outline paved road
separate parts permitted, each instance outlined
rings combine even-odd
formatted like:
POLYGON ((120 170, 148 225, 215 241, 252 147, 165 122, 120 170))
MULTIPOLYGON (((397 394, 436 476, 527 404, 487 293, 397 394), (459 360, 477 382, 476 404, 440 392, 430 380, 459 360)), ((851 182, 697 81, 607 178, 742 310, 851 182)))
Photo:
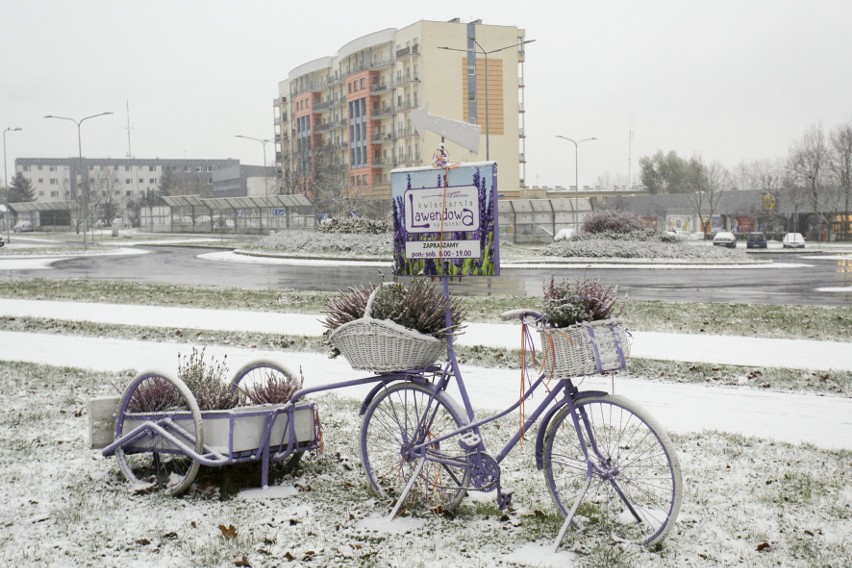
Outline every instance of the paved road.
MULTIPOLYGON (((641 300, 753 303, 766 304, 804 304, 836 306, 852 304, 852 256, 825 254, 771 254, 759 257, 774 260, 773 266, 690 268, 658 266, 648 267, 600 264, 585 266, 506 266, 501 276, 490 278, 469 278, 460 284, 453 283, 453 293, 463 295, 514 295, 541 296, 541 281, 554 274, 571 278, 587 276, 600 278, 604 283, 618 283, 620 292, 641 300), (822 291, 826 288, 848 291, 822 291)), ((314 266, 290 262, 242 264, 209 261, 198 257, 211 251, 175 246, 171 247, 150 247, 147 255, 72 258, 55 262, 50 270, 4 270, 0 262, 0 273, 10 277, 90 278, 261 289, 291 288, 302 289, 339 290, 357 282, 376 281, 392 273, 390 263, 369 263, 314 266)))

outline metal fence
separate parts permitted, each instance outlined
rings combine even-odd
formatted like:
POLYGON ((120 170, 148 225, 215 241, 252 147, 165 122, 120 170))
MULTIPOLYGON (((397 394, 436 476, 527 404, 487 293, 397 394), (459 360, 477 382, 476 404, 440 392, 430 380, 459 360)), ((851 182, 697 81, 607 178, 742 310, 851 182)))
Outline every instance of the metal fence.
POLYGON ((502 241, 522 244, 549 243, 561 229, 576 228, 587 213, 591 212, 591 201, 587 198, 560 198, 556 199, 522 199, 498 201, 500 237, 502 241))
POLYGON ((227 232, 249 234, 262 234, 280 230, 313 228, 316 224, 316 215, 313 205, 302 195, 283 195, 259 197, 203 198, 197 195, 163 197, 167 206, 143 207, 140 213, 140 229, 154 232, 183 232, 190 233, 227 232))

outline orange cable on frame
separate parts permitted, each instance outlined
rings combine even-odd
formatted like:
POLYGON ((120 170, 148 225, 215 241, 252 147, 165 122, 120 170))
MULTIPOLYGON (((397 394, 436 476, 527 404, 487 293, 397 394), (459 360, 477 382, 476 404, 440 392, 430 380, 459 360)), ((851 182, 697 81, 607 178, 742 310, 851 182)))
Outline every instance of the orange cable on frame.
POLYGON ((524 437, 524 427, 525 411, 524 406, 525 402, 524 397, 524 391, 526 371, 526 364, 525 360, 526 354, 526 344, 527 324, 522 321, 521 332, 521 372, 520 381, 519 404, 519 422, 520 444, 523 448, 525 438, 524 437))

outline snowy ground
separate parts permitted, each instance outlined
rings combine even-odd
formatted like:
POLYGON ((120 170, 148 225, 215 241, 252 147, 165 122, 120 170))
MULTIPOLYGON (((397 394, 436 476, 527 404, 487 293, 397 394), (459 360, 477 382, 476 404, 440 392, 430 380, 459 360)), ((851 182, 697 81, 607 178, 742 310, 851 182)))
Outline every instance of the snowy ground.
MULTIPOLYGON (((360 464, 356 433, 359 427, 357 399, 333 395, 318 396, 325 432, 323 454, 307 457, 294 476, 277 476, 266 499, 241 491, 259 484, 258 467, 231 467, 207 471, 187 497, 176 498, 158 494, 131 494, 115 463, 87 447, 87 401, 112 391, 111 383, 124 383, 140 361, 175 365, 177 345, 3 332, 0 336, 0 396, 5 414, 0 429, 0 560, 4 565, 239 566, 499 566, 540 559, 527 546, 551 544, 561 523, 533 461, 534 434, 502 464, 504 486, 515 491, 514 511, 499 512, 491 496, 470 495, 452 518, 413 510, 391 526, 375 521, 387 512, 387 505, 370 495, 360 464), (85 359, 93 362, 88 370, 63 367, 85 359)), ((659 550, 636 549, 568 532, 560 565, 591 566, 852 566, 852 425, 849 399, 672 385, 620 380, 615 387, 648 407, 673 434, 683 468, 686 493, 676 531, 659 550), (787 438, 790 433, 808 433, 805 438, 787 438)), ((469 382, 480 391, 481 408, 503 404, 517 391, 517 373, 470 369, 469 382)), ((324 381, 353 376, 342 361, 313 360, 305 353, 306 379, 324 381)), ((487 445, 498 449, 516 427, 516 415, 485 431, 487 445)), ((240 357, 259 357, 257 350, 238 350, 221 345, 209 352, 229 355, 229 367, 237 368, 240 357)), ((715 356, 735 357, 738 350, 725 348, 715 356)), ((470 341, 485 341, 474 331, 470 341)), ((670 353, 684 351, 670 344, 670 353)))

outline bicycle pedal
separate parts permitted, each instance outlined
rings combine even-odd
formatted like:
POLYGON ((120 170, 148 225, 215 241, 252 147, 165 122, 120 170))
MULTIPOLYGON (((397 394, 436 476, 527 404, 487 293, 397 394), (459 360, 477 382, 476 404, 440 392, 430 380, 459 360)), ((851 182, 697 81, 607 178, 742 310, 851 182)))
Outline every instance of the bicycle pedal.
POLYGON ((481 443, 481 437, 471 431, 469 431, 460 436, 458 440, 459 444, 463 449, 467 451, 471 451, 477 448, 481 443))
POLYGON ((497 500, 499 509, 501 510, 512 509, 512 500, 513 492, 503 492, 498 489, 498 496, 497 500))

